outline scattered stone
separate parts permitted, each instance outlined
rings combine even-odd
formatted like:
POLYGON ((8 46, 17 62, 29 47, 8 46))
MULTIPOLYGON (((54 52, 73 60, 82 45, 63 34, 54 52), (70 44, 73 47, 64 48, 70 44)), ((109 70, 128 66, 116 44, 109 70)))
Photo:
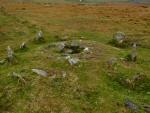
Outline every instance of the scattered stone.
POLYGON ((5 60, 0 60, 0 65, 3 65, 5 62, 5 60))
POLYGON ((150 105, 144 105, 142 106, 144 110, 146 113, 150 113, 150 105))
POLYGON ((88 48, 86 48, 86 49, 83 47, 82 46, 78 41, 73 41, 69 42, 62 42, 58 44, 57 43, 58 51, 61 52, 69 54, 73 54, 82 53, 80 52, 84 51, 84 48, 86 52, 87 50, 88 52, 88 48))
POLYGON ((63 71, 62 73, 62 77, 65 78, 67 75, 67 73, 63 71))
POLYGON ((132 61, 136 61, 137 59, 137 47, 136 43, 134 43, 132 48, 131 59, 132 61))
POLYGON ((26 49, 27 47, 26 43, 24 42, 20 45, 20 49, 26 49))
POLYGON ((113 37, 116 42, 120 44, 123 43, 126 38, 126 37, 125 33, 121 32, 116 32, 118 33, 114 34, 114 37, 113 37))
POLYGON ((125 101, 125 106, 129 109, 135 112, 138 112, 139 111, 139 107, 131 101, 127 99, 125 101))
POLYGON ((85 47, 83 51, 86 53, 89 53, 90 51, 88 47, 85 47))
POLYGON ((79 61, 79 59, 77 58, 72 58, 69 56, 66 57, 66 58, 68 61, 70 65, 74 65, 78 63, 79 61))
POLYGON ((38 69, 32 69, 33 72, 41 76, 46 77, 48 76, 48 73, 46 71, 38 69))
POLYGON ((134 63, 137 59, 137 46, 135 42, 132 47, 132 49, 131 53, 127 55, 127 60, 129 61, 133 61, 134 63))
POLYGON ((35 36, 35 41, 40 42, 44 41, 44 36, 42 31, 39 31, 37 34, 36 38, 35 36))
POLYGON ((63 42, 62 42, 58 44, 58 48, 59 52, 64 52, 65 47, 65 43, 63 42))
POLYGON ((77 41, 73 41, 71 42, 66 44, 65 48, 68 49, 72 50, 72 54, 79 53, 83 51, 84 50, 84 46, 83 48, 80 43, 77 41))
POLYGON ((65 41, 69 40, 69 36, 67 35, 63 36, 59 36, 57 35, 53 37, 58 41, 65 41))
POLYGON ((107 61, 108 66, 110 67, 114 67, 117 63, 117 58, 113 57, 111 58, 107 61))
POLYGON ((7 48, 7 58, 9 63, 13 63, 14 62, 14 58, 15 56, 13 51, 10 47, 9 45, 7 48))
POLYGON ((14 72, 10 75, 15 78, 16 78, 20 81, 24 83, 26 83, 25 79, 19 74, 15 72, 14 72))

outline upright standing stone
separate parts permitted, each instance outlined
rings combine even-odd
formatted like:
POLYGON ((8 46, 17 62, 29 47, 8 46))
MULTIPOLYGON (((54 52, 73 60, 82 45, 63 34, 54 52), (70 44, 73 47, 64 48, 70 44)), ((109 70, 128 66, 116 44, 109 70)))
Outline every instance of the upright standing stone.
POLYGON ((7 48, 7 54, 8 62, 13 63, 14 59, 14 53, 12 49, 11 49, 9 45, 7 48))
POLYGON ((39 31, 37 34, 36 38, 34 39, 39 42, 44 41, 44 36, 42 31, 39 31))
POLYGON ((62 42, 58 44, 58 48, 59 52, 63 52, 65 48, 65 44, 66 43, 62 42))
POLYGON ((132 47, 131 58, 132 61, 136 61, 137 59, 137 46, 135 42, 132 47))
POLYGON ((46 77, 48 76, 48 73, 46 71, 38 69, 32 69, 33 72, 41 76, 46 77))
POLYGON ((20 45, 20 49, 24 49, 27 48, 26 43, 24 42, 20 45))

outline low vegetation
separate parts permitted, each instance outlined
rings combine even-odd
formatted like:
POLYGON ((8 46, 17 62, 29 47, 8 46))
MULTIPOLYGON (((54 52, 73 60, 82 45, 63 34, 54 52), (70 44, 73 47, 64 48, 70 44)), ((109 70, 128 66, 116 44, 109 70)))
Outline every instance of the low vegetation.
POLYGON ((3 113, 131 113, 135 112, 142 113, 149 113, 150 97, 150 44, 150 25, 150 6, 145 4, 98 4, 94 5, 88 4, 54 4, 12 3, 1 1, 0 7, 0 112, 3 113), (123 47, 117 46, 113 43, 111 43, 114 34, 119 31, 124 32, 127 38, 126 42, 127 46, 123 47), (132 43, 137 43, 137 57, 136 61, 129 61, 126 56, 132 52, 132 43), (15 63, 11 63, 7 61, 7 48, 9 45, 14 53, 15 63), (63 43, 67 43, 67 51, 59 52, 58 44, 63 43), (67 54, 72 58, 78 58, 79 62, 74 65, 70 65, 67 54), (35 40, 39 31, 43 33, 42 38, 45 38, 40 43, 35 40), (42 76, 37 74, 32 71, 34 69, 38 69, 46 72, 46 76, 42 76), (69 53, 71 49, 78 46, 79 43, 81 50, 77 52, 73 52, 69 53), (26 45, 25 49, 20 49, 20 46, 24 41, 26 45), (78 42, 73 44, 69 42, 78 42))

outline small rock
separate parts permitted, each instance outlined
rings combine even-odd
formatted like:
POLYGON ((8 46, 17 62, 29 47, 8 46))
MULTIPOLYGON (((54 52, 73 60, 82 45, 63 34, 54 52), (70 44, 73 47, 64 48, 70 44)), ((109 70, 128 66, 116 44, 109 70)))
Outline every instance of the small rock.
POLYGON ((132 49, 131 54, 130 52, 127 56, 127 60, 129 61, 133 61, 134 63, 137 59, 137 46, 135 42, 132 47, 132 49))
POLYGON ((0 65, 3 65, 5 62, 5 60, 0 60, 0 65))
POLYGON ((66 57, 66 58, 68 61, 70 65, 74 65, 78 63, 79 61, 79 59, 77 58, 72 58, 69 56, 66 57))
POLYGON ((126 101, 125 99, 125 106, 131 110, 135 112, 138 112, 139 108, 138 106, 131 101, 127 99, 126 101))
POLYGON ((36 35, 35 40, 39 42, 44 41, 44 36, 42 31, 40 31, 37 33, 37 37, 36 35))
POLYGON ((48 73, 46 71, 38 69, 32 69, 33 72, 41 76, 46 77, 48 76, 48 73))
POLYGON ((58 50, 61 52, 63 52, 65 48, 65 43, 62 42, 58 44, 58 50))
POLYGON ((107 62, 109 66, 114 66, 117 62, 117 58, 113 57, 111 58, 110 58, 107 62))
POLYGON ((114 40, 120 44, 124 42, 122 41, 124 41, 126 37, 125 33, 121 32, 116 32, 118 33, 114 34, 114 40))
POLYGON ((134 43, 132 49, 131 55, 131 59, 132 61, 136 61, 137 59, 137 47, 136 43, 134 43))
POLYGON ((62 73, 62 77, 65 78, 67 74, 67 73, 63 71, 62 73))
POLYGON ((25 42, 24 42, 20 45, 20 49, 24 49, 28 47, 27 46, 25 42))
POLYGON ((150 105, 143 105, 143 108, 146 113, 150 113, 150 105))
POLYGON ((90 52, 88 47, 85 47, 83 51, 86 53, 89 53, 90 52))
POLYGON ((14 59, 14 53, 12 49, 11 49, 9 45, 7 48, 7 54, 8 62, 13 63, 14 59))
POLYGON ((25 79, 19 74, 15 72, 14 71, 11 75, 11 76, 16 78, 21 81, 21 82, 26 83, 25 79))

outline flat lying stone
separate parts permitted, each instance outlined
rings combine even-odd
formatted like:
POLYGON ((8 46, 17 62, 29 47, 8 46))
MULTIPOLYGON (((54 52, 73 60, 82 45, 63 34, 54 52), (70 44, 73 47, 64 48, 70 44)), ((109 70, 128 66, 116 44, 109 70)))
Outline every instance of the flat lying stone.
POLYGON ((46 77, 48 76, 48 73, 46 71, 38 69, 32 69, 33 72, 41 76, 46 77))
POLYGON ((3 65, 5 62, 5 60, 0 60, 0 65, 3 65))
POLYGON ((129 109, 135 112, 138 112, 139 111, 139 107, 131 101, 129 100, 125 100, 125 106, 129 109))
POLYGON ((79 61, 79 59, 77 58, 72 58, 69 56, 66 57, 66 58, 68 61, 70 65, 74 65, 78 63, 79 61))
POLYGON ((144 110, 146 113, 150 113, 150 105, 143 105, 144 110))

